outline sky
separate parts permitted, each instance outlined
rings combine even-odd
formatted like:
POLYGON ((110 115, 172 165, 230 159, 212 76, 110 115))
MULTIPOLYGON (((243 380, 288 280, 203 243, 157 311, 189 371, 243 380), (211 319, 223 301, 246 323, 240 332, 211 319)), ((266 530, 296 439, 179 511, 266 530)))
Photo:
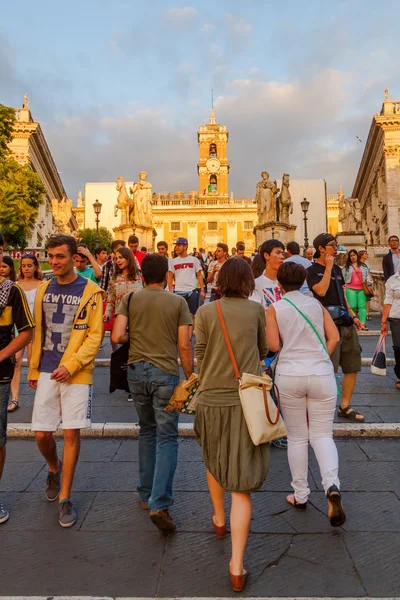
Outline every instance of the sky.
POLYGON ((22 106, 24 92, 28 94, 33 118, 39 120, 69 198, 75 199, 86 182, 113 181, 120 175, 127 181, 136 180, 140 170, 146 170, 155 192, 197 189, 197 128, 209 120, 213 88, 216 121, 229 129, 230 189, 237 197, 253 197, 262 170, 269 170, 272 179, 280 180, 285 171, 294 179, 326 179, 329 193, 335 193, 342 184, 345 195, 351 195, 373 115, 381 109, 386 86, 392 99, 400 100, 399 24, 400 4, 392 0, 381 3, 369 0, 326 1, 215 0, 191 1, 181 4, 166 1, 84 0, 59 3, 46 0, 20 0, 16 6, 9 2, 2 6, 0 24, 0 103, 16 107, 22 106))

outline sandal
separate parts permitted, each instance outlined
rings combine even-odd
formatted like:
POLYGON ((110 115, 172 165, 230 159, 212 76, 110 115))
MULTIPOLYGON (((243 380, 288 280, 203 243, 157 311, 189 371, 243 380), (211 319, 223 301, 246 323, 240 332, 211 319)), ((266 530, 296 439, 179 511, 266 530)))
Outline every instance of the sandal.
POLYGON ((357 410, 353 409, 349 406, 345 408, 344 408, 340 405, 339 404, 337 416, 342 418, 346 418, 352 421, 363 423, 365 419, 363 415, 357 410), (362 418, 356 418, 358 414, 362 418))
POLYGON ((396 381, 395 386, 397 389, 400 389, 400 379, 396 381))
POLYGON ((296 509, 300 511, 303 511, 307 509, 307 501, 304 503, 298 503, 295 498, 294 494, 291 494, 286 497, 286 501, 292 506, 296 509), (289 498, 293 500, 294 501, 289 500, 289 498))
POLYGON ((326 496, 328 501, 332 507, 332 513, 329 517, 330 523, 333 527, 338 527, 344 524, 346 520, 346 516, 342 505, 340 492, 336 485, 332 485, 328 490, 326 496))
POLYGON ((12 400, 10 404, 9 404, 7 408, 7 412, 11 413, 16 411, 19 407, 19 405, 18 401, 12 400))
POLYGON ((372 317, 368 316, 367 315, 367 319, 366 317, 367 321, 371 321, 372 319, 372 317))

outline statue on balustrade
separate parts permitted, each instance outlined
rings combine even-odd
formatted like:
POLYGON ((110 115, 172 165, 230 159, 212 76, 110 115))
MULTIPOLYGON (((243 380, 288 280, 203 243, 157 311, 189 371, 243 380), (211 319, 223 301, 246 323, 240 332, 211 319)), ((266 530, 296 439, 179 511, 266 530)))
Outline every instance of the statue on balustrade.
POLYGON ((269 181, 269 173, 265 171, 261 173, 262 179, 257 184, 255 202, 257 203, 258 213, 258 219, 259 223, 273 222, 277 220, 276 207, 276 196, 279 191, 276 180, 273 182, 269 181))
POLYGON ((362 220, 361 205, 359 199, 345 198, 344 196, 339 199, 339 220, 342 225, 343 232, 362 232, 362 220))
POLYGON ((118 177, 116 180, 116 189, 119 193, 117 199, 117 203, 114 207, 114 216, 117 217, 119 209, 121 212, 121 220, 120 225, 128 225, 134 221, 134 205, 133 201, 129 196, 126 187, 125 182, 123 177, 118 177))
POLYGON ((71 230, 68 224, 71 218, 72 214, 72 200, 64 197, 60 201, 57 199, 52 199, 51 203, 53 219, 57 229, 59 233, 70 234, 71 230))
POLYGON ((291 195, 289 190, 290 182, 290 174, 284 173, 282 180, 282 185, 280 194, 277 199, 277 221, 288 224, 290 224, 289 219, 289 214, 293 214, 293 203, 291 199, 291 195))
POLYGON ((147 178, 147 173, 143 171, 139 173, 139 181, 134 183, 130 188, 130 192, 133 196, 135 215, 135 224, 144 227, 152 227, 152 184, 146 180, 147 178))

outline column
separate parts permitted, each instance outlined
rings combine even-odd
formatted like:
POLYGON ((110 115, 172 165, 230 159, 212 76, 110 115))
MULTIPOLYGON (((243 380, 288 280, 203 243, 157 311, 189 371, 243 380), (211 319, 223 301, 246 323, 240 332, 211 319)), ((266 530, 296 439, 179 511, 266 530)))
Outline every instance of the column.
POLYGON ((196 247, 198 251, 199 247, 198 243, 197 226, 197 222, 195 221, 188 221, 188 252, 191 252, 194 247, 196 247))
POLYGON ((387 211, 387 222, 389 226, 389 235, 396 235, 400 237, 399 203, 400 193, 400 169, 399 156, 400 146, 384 146, 385 159, 385 163, 387 211))

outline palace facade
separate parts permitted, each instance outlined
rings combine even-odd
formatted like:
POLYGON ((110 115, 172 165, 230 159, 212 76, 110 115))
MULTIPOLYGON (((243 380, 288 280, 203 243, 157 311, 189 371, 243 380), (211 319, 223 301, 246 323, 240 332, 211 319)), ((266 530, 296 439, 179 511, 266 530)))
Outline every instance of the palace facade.
MULTIPOLYGON (((225 242, 230 249, 239 241, 245 242, 246 254, 251 254, 257 246, 253 229, 258 223, 257 206, 253 197, 237 198, 229 190, 229 170, 228 149, 229 133, 226 126, 216 123, 214 110, 212 110, 209 122, 199 127, 197 134, 199 148, 197 166, 198 184, 197 189, 186 194, 182 191, 159 193, 152 193, 152 222, 156 234, 155 243, 163 239, 171 246, 178 237, 182 236, 188 239, 190 250, 201 247, 213 251, 218 242, 225 242)), ((322 178, 318 180, 290 180, 290 190, 293 206, 290 222, 296 226, 295 239, 302 245, 305 237, 304 218, 301 207, 301 202, 306 196, 310 203, 308 218, 308 238, 311 243, 316 235, 327 229, 327 206, 326 183, 322 178)), ((78 196, 78 207, 72 210, 81 227, 95 228, 95 217, 93 205, 97 199, 101 202, 100 225, 106 226, 113 235, 120 222, 120 216, 115 216, 114 208, 117 200, 116 182, 106 182, 104 183, 86 183, 84 197, 78 196)), ((125 182, 126 189, 131 188, 132 182, 125 182)))
POLYGON ((384 101, 380 112, 373 117, 361 162, 352 194, 352 198, 358 198, 361 204, 362 222, 362 229, 366 236, 366 244, 373 246, 386 245, 388 236, 393 234, 400 237, 400 101, 389 100, 389 92, 386 88, 384 101))
MULTIPOLYGON (((48 237, 57 231, 52 210, 52 200, 56 199, 60 202, 66 199, 67 195, 55 164, 41 127, 38 121, 33 119, 29 106, 29 100, 25 93, 23 107, 15 110, 16 118, 14 127, 13 138, 9 146, 14 159, 21 165, 27 165, 38 174, 46 190, 44 202, 39 208, 36 224, 28 244, 28 249, 43 250, 48 237)), ((75 218, 71 213, 68 227, 72 233, 78 228, 75 218)))

